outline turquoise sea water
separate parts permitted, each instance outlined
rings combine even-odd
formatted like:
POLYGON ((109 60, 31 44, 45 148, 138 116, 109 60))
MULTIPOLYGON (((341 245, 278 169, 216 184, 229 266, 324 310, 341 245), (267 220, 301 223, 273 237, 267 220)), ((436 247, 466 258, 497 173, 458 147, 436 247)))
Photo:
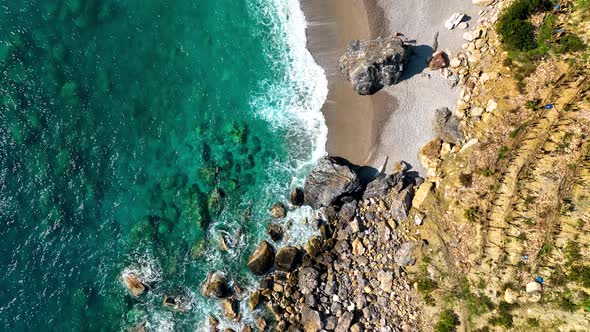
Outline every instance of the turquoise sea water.
MULTIPOLYGON (((269 206, 296 185, 323 151, 326 130, 319 109, 326 96, 326 79, 305 48, 304 19, 297 0, 23 0, 0 2, 0 240, 0 324, 5 330, 102 331, 121 330, 145 320, 150 330, 194 330, 204 327, 204 319, 211 313, 219 314, 219 303, 200 297, 200 287, 208 271, 220 269, 232 276, 235 283, 247 288, 257 281, 243 269, 249 252, 265 233, 269 206), (128 270, 151 282, 152 288, 137 300, 128 294, 120 277, 128 270), (164 294, 184 294, 190 310, 179 314, 162 306, 164 294), (221 249, 220 238, 229 239, 230 251, 221 249)), ((244 321, 252 318, 246 311, 244 321)))

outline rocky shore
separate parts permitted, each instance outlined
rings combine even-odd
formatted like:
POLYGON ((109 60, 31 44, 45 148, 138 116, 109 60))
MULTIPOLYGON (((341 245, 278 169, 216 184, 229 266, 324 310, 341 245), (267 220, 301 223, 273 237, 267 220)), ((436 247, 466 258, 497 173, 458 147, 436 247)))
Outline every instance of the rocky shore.
MULTIPOLYGON (((304 187, 293 192, 289 206, 296 206, 303 201, 317 211, 316 218, 307 221, 317 228, 320 235, 311 237, 303 247, 286 246, 275 248, 266 240, 250 256, 248 267, 253 274, 261 276, 259 287, 248 295, 247 303, 257 319, 254 326, 245 325, 243 331, 273 329, 277 331, 414 331, 419 324, 420 310, 417 304, 418 300, 404 269, 415 263, 414 250, 422 244, 403 231, 403 224, 407 223, 415 188, 422 180, 407 171, 405 162, 398 163, 394 174, 383 174, 374 169, 352 165, 342 158, 324 157, 308 177, 304 187)), ((221 273, 214 273, 207 280, 203 288, 203 295, 215 298, 225 298, 229 293, 225 278, 221 273)), ((220 300, 228 319, 238 320, 236 297, 220 300)), ((210 331, 217 331, 217 318, 210 319, 210 331)), ((276 209, 286 205, 278 204, 270 210, 272 214, 285 215, 276 209)), ((422 223, 418 216, 412 223, 422 223)))

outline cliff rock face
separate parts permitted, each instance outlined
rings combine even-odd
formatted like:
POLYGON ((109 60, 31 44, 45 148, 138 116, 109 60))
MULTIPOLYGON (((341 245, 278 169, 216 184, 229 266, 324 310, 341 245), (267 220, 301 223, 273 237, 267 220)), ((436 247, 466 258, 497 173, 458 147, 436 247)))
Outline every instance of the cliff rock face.
POLYGON ((307 178, 304 187, 304 195, 305 203, 316 209, 325 206, 330 206, 345 196, 351 196, 361 190, 361 183, 359 177, 347 162, 341 158, 329 157, 324 157, 319 161, 317 165, 307 178))
POLYGON ((355 91, 361 95, 372 95, 384 87, 395 84, 401 75, 410 53, 409 46, 405 44, 401 38, 392 36, 387 38, 380 38, 373 40, 352 41, 344 55, 339 59, 340 69, 345 78, 351 82, 355 91))

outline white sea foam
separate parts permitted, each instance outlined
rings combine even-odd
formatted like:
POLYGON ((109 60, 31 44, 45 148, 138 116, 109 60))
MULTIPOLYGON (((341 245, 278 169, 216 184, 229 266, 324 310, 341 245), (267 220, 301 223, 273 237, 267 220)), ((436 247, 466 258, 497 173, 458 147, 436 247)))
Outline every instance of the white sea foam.
POLYGON ((290 167, 296 177, 293 184, 300 183, 307 169, 326 153, 325 149, 327 138, 327 128, 321 109, 327 97, 328 91, 328 82, 324 71, 315 61, 307 48, 307 40, 306 31, 307 23, 299 0, 253 0, 252 5, 260 20, 270 27, 274 40, 268 43, 268 52, 276 53, 282 47, 278 65, 284 68, 286 74, 280 82, 268 82, 263 94, 254 98, 252 104, 260 116, 268 121, 271 126, 286 131, 286 135, 291 147, 288 165, 274 165, 280 169, 290 167))

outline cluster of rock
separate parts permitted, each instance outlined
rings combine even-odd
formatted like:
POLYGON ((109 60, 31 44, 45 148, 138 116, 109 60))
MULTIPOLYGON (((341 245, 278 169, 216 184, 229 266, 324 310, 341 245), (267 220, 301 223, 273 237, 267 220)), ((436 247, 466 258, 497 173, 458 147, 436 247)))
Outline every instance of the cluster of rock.
POLYGON ((361 95, 372 95, 384 87, 392 85, 396 83, 400 77, 408 60, 410 53, 410 47, 401 36, 392 36, 385 38, 380 38, 373 40, 358 40, 352 41, 344 55, 340 59, 339 63, 340 69, 345 78, 351 82, 354 90, 361 95))
MULTIPOLYGON (((421 150, 419 154, 420 161, 427 171, 428 177, 434 178, 442 161, 451 155, 476 144, 478 140, 469 140, 465 143, 465 138, 461 132, 474 121, 477 121, 493 113, 499 107, 494 99, 486 99, 482 101, 478 98, 484 91, 484 84, 489 81, 500 79, 499 72, 481 72, 481 62, 483 58, 497 55, 497 41, 490 39, 494 24, 497 20, 498 14, 498 8, 491 7, 480 12, 479 25, 472 30, 464 33, 464 39, 468 42, 462 45, 463 51, 451 56, 447 66, 442 60, 433 59, 429 65, 433 70, 439 69, 441 74, 446 78, 451 86, 460 85, 459 97, 457 101, 457 108, 452 112, 446 109, 438 110, 434 126, 437 136, 434 140, 427 143, 421 150), (431 63, 440 63, 442 66, 431 66, 431 63)), ((491 6, 495 1, 473 1, 482 6, 491 6)), ((455 18, 454 23, 459 19, 455 18)))
POLYGON ((371 330, 390 331, 415 330, 419 322, 419 313, 415 302, 416 298, 404 271, 404 267, 414 264, 413 250, 420 244, 413 240, 407 240, 406 235, 399 231, 398 225, 407 221, 414 194, 414 187, 422 181, 409 176, 404 165, 400 163, 397 172, 391 175, 379 174, 368 181, 363 179, 364 169, 350 164, 343 159, 327 157, 322 159, 308 177, 303 192, 304 201, 317 210, 317 217, 311 221, 319 230, 321 235, 310 238, 303 248, 286 246, 276 250, 264 240, 250 258, 248 264, 250 271, 258 275, 272 274, 264 276, 258 289, 250 294, 248 302, 252 311, 261 306, 255 326, 262 331, 272 323, 264 318, 263 311, 270 313, 278 331, 358 331, 371 330))

